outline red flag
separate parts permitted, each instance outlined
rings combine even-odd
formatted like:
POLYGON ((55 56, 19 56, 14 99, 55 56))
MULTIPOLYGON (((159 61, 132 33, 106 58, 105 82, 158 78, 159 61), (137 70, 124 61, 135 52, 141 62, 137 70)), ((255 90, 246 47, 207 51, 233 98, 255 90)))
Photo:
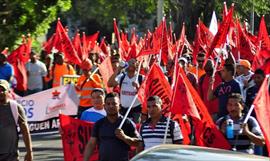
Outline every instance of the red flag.
POLYGON ((65 57, 66 60, 75 64, 81 65, 81 61, 77 54, 77 53, 72 44, 72 43, 69 38, 65 29, 62 25, 60 21, 61 20, 58 20, 56 30, 56 38, 53 40, 57 41, 52 44, 56 44, 55 48, 60 51, 64 53, 65 57))
POLYGON ((120 35, 117 25, 115 17, 113 20, 114 33, 116 37, 118 44, 119 45, 121 41, 120 35))
POLYGON ((176 84, 176 85, 173 92, 172 103, 170 110, 173 114, 186 114, 193 117, 200 119, 200 117, 195 104, 193 100, 192 96, 185 82, 185 81, 189 81, 187 78, 184 82, 185 77, 184 79, 185 74, 182 68, 180 66, 179 68, 179 73, 177 77, 176 84))
POLYGON ((137 42, 136 31, 134 27, 131 31, 131 36, 130 43, 131 45, 136 44, 137 44, 137 42))
POLYGON ((89 50, 88 46, 89 48, 89 43, 87 43, 86 38, 85 32, 83 32, 82 41, 82 52, 83 50, 82 55, 82 60, 86 60, 84 59, 88 58, 89 50))
POLYGON ((189 122, 186 123, 183 121, 182 114, 177 114, 173 116, 172 119, 173 120, 178 122, 180 126, 183 137, 183 144, 185 145, 189 145, 190 143, 189 135, 191 132, 191 128, 189 122))
POLYGON ((27 74, 25 66, 25 64, 21 61, 17 59, 17 60, 11 63, 9 63, 13 66, 14 72, 14 76, 17 82, 17 84, 16 89, 20 91, 26 91, 27 89, 27 74))
POLYGON ((269 75, 268 75, 261 86, 259 91, 253 103, 257 118, 258 121, 264 135, 264 136, 270 157, 270 107, 270 79, 269 75))
POLYGON ((77 52, 78 55, 81 60, 84 60, 82 59, 83 53, 81 44, 80 35, 77 31, 75 34, 75 36, 72 42, 72 43, 74 47, 77 52))
POLYGON ((86 41, 88 45, 89 43, 88 50, 89 51, 91 51, 94 47, 98 39, 99 33, 101 32, 98 31, 92 35, 86 36, 86 41))
POLYGON ((201 43, 201 47, 203 48, 203 50, 207 51, 207 49, 209 49, 213 40, 214 36, 209 30, 203 23, 200 19, 199 21, 200 33, 200 37, 198 37, 202 40, 200 40, 202 44, 201 43))
POLYGON ((103 82, 105 86, 107 93, 108 93, 112 92, 112 88, 109 88, 107 85, 107 83, 112 74, 114 73, 113 70, 111 63, 111 60, 109 56, 99 65, 97 66, 99 66, 99 70, 101 75, 103 79, 103 82))
POLYGON ((7 55, 8 55, 8 48, 7 47, 2 51, 1 52, 2 54, 7 55))
MULTIPOLYGON (((182 77, 182 83, 183 81, 181 88, 176 88, 176 90, 180 90, 178 92, 179 94, 177 98, 175 96, 173 101, 180 99, 181 99, 186 102, 182 102, 179 104, 174 104, 176 105, 171 108, 175 108, 175 112, 182 112, 187 111, 186 113, 193 117, 192 118, 195 130, 195 136, 197 143, 197 145, 218 148, 227 149, 231 149, 230 145, 223 135, 217 128, 212 119, 199 95, 190 82, 184 73, 183 69, 179 70, 182 77), (179 97, 183 97, 183 95, 184 94, 179 93, 179 92, 188 93, 189 93, 188 98, 184 99, 180 98, 179 97), (186 108, 193 108, 191 109, 187 109, 185 110, 177 107, 183 105, 181 104, 186 104, 188 105, 184 107, 186 108), (198 110, 194 109, 194 104, 196 105, 197 109, 198 110), (197 111, 200 115, 198 117, 197 111), (193 103, 189 104, 191 103, 193 99, 193 103)), ((181 85, 179 81, 177 82, 181 85)))
POLYGON ((255 47, 246 35, 242 30, 242 29, 239 22, 237 22, 237 28, 238 34, 237 36, 238 40, 237 44, 238 48, 238 50, 240 53, 241 60, 242 59, 246 59, 250 61, 251 62, 252 62, 254 58, 254 53, 255 55, 254 51, 256 50, 255 47))
POLYGON ((268 59, 267 59, 265 63, 261 68, 267 76, 268 73, 269 75, 270 73, 270 58, 268 59))
POLYGON ((183 23, 181 32, 179 38, 178 42, 177 43, 177 49, 176 49, 178 53, 177 58, 177 60, 179 56, 182 55, 182 51, 184 47, 185 41, 185 36, 186 38, 185 32, 186 28, 185 30, 185 23, 183 23))
POLYGON ((164 65, 166 65, 168 61, 168 45, 167 30, 165 17, 164 16, 162 21, 161 21, 154 34, 156 39, 153 39, 153 41, 156 40, 157 42, 156 41, 157 46, 155 47, 159 48, 160 51, 161 49, 161 60, 163 61, 164 65))
MULTIPOLYGON (((87 143, 91 136, 91 132, 93 128, 94 124, 94 123, 78 120, 80 119, 75 119, 71 117, 64 115, 60 114, 59 116, 60 120, 60 124, 62 131, 62 135, 61 133, 63 148, 64 156, 64 160, 67 161, 83 161, 83 154, 87 143)), ((99 160, 98 159, 98 153, 97 149, 96 149, 91 157, 89 161, 99 160)))
POLYGON ((46 50, 47 54, 50 54, 52 50, 52 48, 56 45, 52 43, 54 43, 58 41, 59 40, 55 40, 56 38, 56 34, 54 33, 49 39, 49 40, 43 43, 43 48, 45 52, 46 50))
POLYGON ((206 55, 206 59, 204 60, 207 60, 212 53, 215 47, 216 48, 221 48, 223 44, 224 44, 226 40, 227 34, 231 25, 231 23, 233 19, 233 14, 234 6, 232 6, 225 19, 223 20, 218 29, 218 31, 213 40, 209 50, 208 51, 206 55))
POLYGON ((107 56, 109 56, 108 50, 107 47, 105 40, 105 37, 103 37, 101 41, 100 46, 99 46, 103 53, 107 56))
POLYGON ((121 38, 122 42, 121 40, 122 49, 123 48, 125 53, 128 53, 130 46, 129 42, 127 38, 127 34, 123 32, 121 32, 121 38))
POLYGON ((226 1, 225 3, 224 1, 223 6, 223 8, 222 17, 224 21, 228 13, 226 1))
POLYGON ((252 68, 254 71, 262 66, 270 57, 270 39, 269 39, 267 30, 264 18, 264 15, 261 19, 259 31, 258 36, 259 45, 257 51, 256 55, 255 56, 252 64, 252 68))
POLYGON ((170 102, 172 91, 170 85, 167 80, 164 74, 160 68, 157 64, 153 64, 148 75, 146 77, 138 91, 138 97, 142 104, 143 108, 143 110, 142 111, 146 113, 147 109, 147 100, 149 96, 157 95, 158 96, 162 99, 163 105, 163 113, 168 113, 170 107, 171 101, 170 102))
POLYGON ((193 64, 196 65, 197 63, 197 56, 199 52, 200 48, 200 41, 199 43, 200 39, 200 28, 197 24, 196 27, 196 32, 194 42, 194 46, 192 54, 193 56, 193 64))

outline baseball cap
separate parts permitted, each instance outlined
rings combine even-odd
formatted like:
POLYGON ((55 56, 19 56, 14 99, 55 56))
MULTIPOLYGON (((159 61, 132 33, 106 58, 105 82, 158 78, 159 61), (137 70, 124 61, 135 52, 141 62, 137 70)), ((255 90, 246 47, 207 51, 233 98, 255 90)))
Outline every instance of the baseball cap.
POLYGON ((236 64, 239 65, 243 66, 249 69, 251 68, 251 65, 249 61, 244 59, 240 59, 238 63, 236 64))
POLYGON ((6 80, 2 79, 0 79, 0 86, 4 88, 5 90, 9 90, 9 84, 6 80))
POLYGON ((186 64, 188 63, 187 59, 185 57, 181 57, 177 60, 179 61, 177 62, 182 61, 186 64))

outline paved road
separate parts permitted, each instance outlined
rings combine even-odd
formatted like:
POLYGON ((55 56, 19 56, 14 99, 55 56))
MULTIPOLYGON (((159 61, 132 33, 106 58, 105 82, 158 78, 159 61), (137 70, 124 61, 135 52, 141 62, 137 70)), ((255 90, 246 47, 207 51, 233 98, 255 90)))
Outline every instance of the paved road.
MULTIPOLYGON (((62 144, 60 135, 58 134, 50 134, 52 135, 40 136, 32 136, 32 140, 34 157, 34 161, 64 161, 63 156, 62 144)), ((21 137, 19 142, 20 156, 20 161, 22 160, 23 161, 23 159, 25 152, 24 144, 22 139, 21 137)))

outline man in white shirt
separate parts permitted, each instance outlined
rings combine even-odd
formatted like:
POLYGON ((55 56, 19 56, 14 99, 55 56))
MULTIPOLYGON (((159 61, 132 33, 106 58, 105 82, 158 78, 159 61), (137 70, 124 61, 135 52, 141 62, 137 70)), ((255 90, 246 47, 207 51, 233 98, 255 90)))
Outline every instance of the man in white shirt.
POLYGON ((254 81, 253 81, 252 77, 254 73, 251 70, 251 65, 249 61, 244 59, 240 59, 237 65, 236 71, 238 76, 236 78, 240 85, 243 98, 244 101, 247 99, 245 98, 247 89, 255 85, 254 81))
MULTIPOLYGON (((122 72, 120 71, 124 68, 120 67, 119 67, 110 78, 108 82, 108 87, 115 87, 119 85, 120 87, 120 99, 121 107, 120 112, 123 116, 124 115, 129 107, 130 107, 132 102, 138 91, 139 85, 142 81, 144 76, 140 75, 137 78, 138 73, 137 68, 138 70, 138 62, 137 60, 132 58, 128 62, 128 67, 126 68, 126 72, 122 72)), ((129 116, 135 123, 139 123, 140 122, 141 112, 141 105, 138 99, 136 99, 134 104, 133 105, 131 110, 129 116)))
POLYGON ((36 53, 32 51, 30 55, 30 60, 26 65, 27 74, 28 78, 28 88, 27 93, 28 95, 33 94, 37 92, 39 92, 43 90, 45 83, 44 84, 44 79, 47 74, 47 69, 44 63, 38 60, 36 53))

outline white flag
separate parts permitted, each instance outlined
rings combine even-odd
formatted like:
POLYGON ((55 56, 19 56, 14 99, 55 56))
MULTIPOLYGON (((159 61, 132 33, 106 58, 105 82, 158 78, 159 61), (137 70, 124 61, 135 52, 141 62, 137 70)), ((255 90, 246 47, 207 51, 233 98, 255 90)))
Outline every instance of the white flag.
POLYGON ((216 15, 214 10, 213 12, 210 24, 209 29, 211 33, 215 36, 218 31, 218 25, 216 15))

